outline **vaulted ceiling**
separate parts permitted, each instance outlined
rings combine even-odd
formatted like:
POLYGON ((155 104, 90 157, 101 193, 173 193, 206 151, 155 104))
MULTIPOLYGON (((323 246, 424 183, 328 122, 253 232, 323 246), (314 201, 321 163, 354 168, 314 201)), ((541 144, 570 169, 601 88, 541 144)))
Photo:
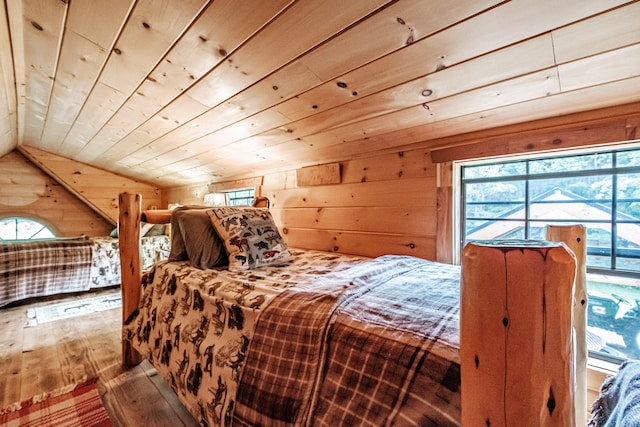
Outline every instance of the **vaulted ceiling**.
POLYGON ((27 0, 1 2, 5 18, 0 21, 0 156, 19 146, 27 150, 32 147, 163 187, 212 182, 352 158, 371 153, 415 145, 440 147, 439 138, 504 125, 640 101, 640 3, 612 0, 356 0, 109 0, 27 0))

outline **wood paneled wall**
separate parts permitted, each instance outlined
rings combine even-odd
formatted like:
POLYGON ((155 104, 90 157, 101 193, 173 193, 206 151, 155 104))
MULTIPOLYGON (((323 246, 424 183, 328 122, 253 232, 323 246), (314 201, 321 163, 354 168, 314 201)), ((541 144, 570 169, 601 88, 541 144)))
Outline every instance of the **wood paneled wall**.
POLYGON ((83 235, 92 236, 104 236, 109 234, 114 228, 112 224, 90 208, 62 186, 43 172, 16 150, 0 158, 0 218, 17 216, 35 219, 48 226, 57 236, 66 237, 83 235))
POLYGON ((437 231, 436 210, 436 169, 430 160, 428 150, 414 150, 405 152, 398 152, 340 162, 340 184, 300 186, 296 181, 296 171, 266 175, 261 192, 271 200, 271 210, 289 245, 299 247, 370 256, 386 254, 408 254, 428 259, 436 259, 435 239, 437 231))
POLYGON ((154 186, 125 177, 63 157, 40 150, 33 147, 20 146, 19 151, 50 176, 54 178, 68 190, 115 226, 118 218, 118 194, 124 192, 138 193, 143 195, 143 209, 149 209, 153 207, 161 208, 161 190, 154 186))

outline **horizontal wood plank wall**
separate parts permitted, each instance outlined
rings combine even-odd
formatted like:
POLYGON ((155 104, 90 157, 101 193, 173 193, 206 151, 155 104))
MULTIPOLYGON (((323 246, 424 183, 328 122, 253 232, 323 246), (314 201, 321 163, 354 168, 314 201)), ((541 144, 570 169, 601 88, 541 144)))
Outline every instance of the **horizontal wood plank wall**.
POLYGON ((436 256, 436 170, 426 150, 412 150, 340 162, 341 184, 309 186, 297 186, 296 171, 283 172, 265 176, 261 192, 271 200, 271 211, 289 246, 369 256, 388 254, 407 254, 433 260, 436 256))
POLYGON ((12 217, 16 216, 30 218, 37 220, 48 226, 58 237, 69 237, 82 235, 93 236, 106 236, 113 230, 114 226, 86 205, 67 190, 47 175, 16 150, 0 158, 0 218, 12 217))
POLYGON ((154 186, 125 177, 94 167, 31 147, 21 146, 19 149, 23 154, 51 176, 55 178, 71 192, 95 210, 115 226, 118 218, 118 196, 121 192, 138 193, 143 196, 143 209, 161 208, 161 191, 154 186))

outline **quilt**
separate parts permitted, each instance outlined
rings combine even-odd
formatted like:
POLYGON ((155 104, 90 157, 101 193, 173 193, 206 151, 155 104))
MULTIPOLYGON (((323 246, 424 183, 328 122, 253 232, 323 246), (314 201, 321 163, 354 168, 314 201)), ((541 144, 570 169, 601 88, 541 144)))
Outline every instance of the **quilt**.
MULTIPOLYGON (((91 288, 96 288, 120 285, 121 281, 120 261, 119 252, 119 239, 111 237, 94 237, 90 239, 92 243, 91 284, 91 288)), ((170 237, 167 235, 160 235, 156 236, 146 236, 141 238, 141 249, 140 253, 143 270, 149 270, 159 256, 163 259, 167 258, 170 248, 170 237)))
POLYGON ((33 240, 29 241, 4 243, 0 244, 0 301, 0 306, 33 296, 44 296, 67 292, 85 291, 89 289, 91 269, 91 242, 83 237, 77 239, 33 240))
POLYGON ((409 257, 393 257, 371 261, 365 258, 321 252, 292 249, 294 261, 286 267, 271 267, 232 273, 223 268, 200 270, 185 262, 159 263, 143 278, 143 293, 138 311, 127 321, 124 335, 156 368, 202 425, 249 425, 257 422, 272 425, 301 425, 311 418, 322 424, 335 424, 340 413, 345 424, 367 407, 379 415, 391 413, 394 420, 455 425, 459 424, 458 304, 450 301, 457 298, 457 273, 452 270, 443 275, 442 264, 436 264, 425 270, 427 262, 409 257), (433 281, 433 292, 419 288, 424 281, 433 281), (416 316, 416 308, 423 305, 431 307, 422 315, 416 316), (282 389, 292 385, 291 390, 271 394, 271 387, 282 389), (373 384, 386 384, 378 393, 372 393, 373 384), (421 392, 430 387, 437 401, 421 392), (354 389, 353 384, 369 384, 362 390, 354 389), (358 302, 365 294, 371 298, 366 302, 358 302), (441 286, 445 277, 451 284, 441 286), (437 408, 423 413, 429 405, 437 408), (345 351, 354 358, 345 357, 345 351))

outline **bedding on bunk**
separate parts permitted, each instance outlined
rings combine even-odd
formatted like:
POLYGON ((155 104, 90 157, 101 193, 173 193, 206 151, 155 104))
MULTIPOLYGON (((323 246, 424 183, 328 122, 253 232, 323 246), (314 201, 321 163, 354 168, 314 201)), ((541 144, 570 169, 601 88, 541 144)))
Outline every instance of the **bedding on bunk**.
MULTIPOLYGON (((119 250, 119 239, 111 237, 94 237, 90 239, 92 243, 92 254, 90 288, 97 288, 120 285, 121 281, 121 276, 119 250)), ((155 263, 160 253, 163 260, 168 256, 170 249, 170 239, 168 235, 161 234, 159 235, 148 235, 141 238, 141 247, 140 256, 143 270, 148 270, 155 263)))
POLYGON ((267 266, 252 270, 229 271, 226 267, 204 270, 191 266, 188 261, 157 263, 143 278, 143 292, 138 310, 128 320, 123 334, 139 352, 152 363, 202 425, 302 425, 311 417, 318 425, 347 425, 365 418, 377 426, 385 420, 404 425, 459 425, 460 418, 458 342, 459 330, 459 271, 456 267, 405 256, 386 256, 374 259, 323 252, 289 249, 293 260, 285 267, 267 266))
MULTIPOLYGON (((121 278, 118 239, 111 237, 78 237, 6 242, 0 243, 0 307, 26 298, 85 291, 95 288, 121 285, 121 278)), ((164 234, 141 237, 141 257, 143 269, 148 269, 155 263, 158 253, 169 255, 170 247, 170 237, 164 234)))
POLYGON ((78 238, 52 239, 6 242, 0 244, 0 306, 33 296, 45 296, 59 293, 83 291, 89 289, 91 269, 91 241, 83 237, 78 238))

